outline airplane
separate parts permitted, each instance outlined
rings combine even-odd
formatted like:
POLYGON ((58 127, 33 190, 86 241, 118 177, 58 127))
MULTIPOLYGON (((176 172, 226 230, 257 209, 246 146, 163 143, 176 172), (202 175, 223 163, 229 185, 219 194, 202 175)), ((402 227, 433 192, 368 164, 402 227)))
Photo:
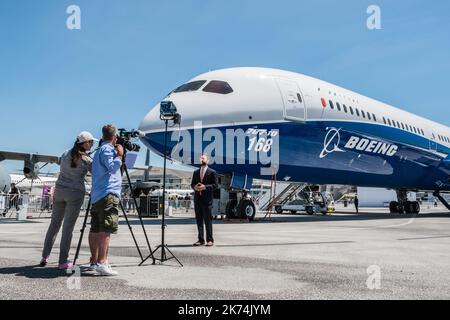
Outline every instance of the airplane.
POLYGON ((31 191, 31 189, 36 187, 41 188, 44 186, 48 186, 50 187, 54 186, 58 178, 54 177, 49 177, 40 175, 37 179, 32 182, 32 180, 26 179, 24 175, 12 174, 10 175, 11 179, 11 183, 13 183, 20 189, 25 189, 29 191, 31 191))
POLYGON ((47 180, 50 184, 50 180, 55 178, 45 178, 42 179, 39 175, 40 170, 44 167, 49 164, 59 164, 60 157, 35 154, 22 153, 16 152, 0 151, 0 162, 7 160, 15 160, 24 162, 23 176, 14 175, 10 175, 5 168, 0 165, 0 192, 6 193, 9 191, 11 182, 15 183, 19 185, 24 183, 24 181, 28 180, 30 185, 30 190, 34 182, 40 180, 43 182, 47 180), (43 166, 39 167, 38 163, 45 163, 43 166), (20 177, 22 179, 17 179, 20 177))
POLYGON ((162 102, 171 102, 181 116, 181 124, 168 128, 168 153, 165 153, 165 128, 160 111, 161 102, 148 112, 138 128, 143 132, 142 141, 147 147, 160 154, 168 154, 170 158, 192 165, 203 152, 211 151, 210 156, 229 147, 227 142, 211 138, 219 133, 225 137, 228 132, 239 132, 243 138, 244 149, 234 144, 234 137, 230 143, 234 156, 227 155, 225 160, 210 164, 218 173, 232 173, 260 179, 271 179, 267 172, 262 173, 262 168, 271 168, 279 180, 316 184, 334 184, 384 188, 396 190, 398 200, 390 203, 390 212, 395 213, 419 213, 420 207, 418 201, 407 201, 407 191, 432 191, 450 210, 450 206, 440 194, 450 191, 450 128, 446 126, 413 114, 330 83, 301 74, 277 69, 244 67, 224 69, 201 74, 171 92, 162 102), (256 147, 260 152, 273 153, 267 140, 278 137, 278 160, 276 165, 252 162, 248 156, 256 147), (179 149, 183 143, 188 147, 181 153, 179 149), (262 135, 265 140, 257 139, 262 135))

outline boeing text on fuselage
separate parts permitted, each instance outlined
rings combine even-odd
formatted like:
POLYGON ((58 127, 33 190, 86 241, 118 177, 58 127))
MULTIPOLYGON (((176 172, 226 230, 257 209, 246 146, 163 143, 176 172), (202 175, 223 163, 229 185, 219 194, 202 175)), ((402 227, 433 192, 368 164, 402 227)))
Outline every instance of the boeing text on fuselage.
MULTIPOLYGON (((370 153, 379 154, 385 155, 391 157, 395 155, 398 150, 398 146, 394 144, 386 143, 381 141, 364 138, 362 138, 355 136, 351 136, 347 141, 344 147, 345 149, 361 151, 370 153)), ((325 137, 324 142, 324 147, 320 155, 320 159, 324 158, 330 154, 336 152, 346 152, 342 149, 339 146, 341 139, 340 132, 342 128, 338 129, 333 127, 334 128, 327 128, 328 131, 325 137)))

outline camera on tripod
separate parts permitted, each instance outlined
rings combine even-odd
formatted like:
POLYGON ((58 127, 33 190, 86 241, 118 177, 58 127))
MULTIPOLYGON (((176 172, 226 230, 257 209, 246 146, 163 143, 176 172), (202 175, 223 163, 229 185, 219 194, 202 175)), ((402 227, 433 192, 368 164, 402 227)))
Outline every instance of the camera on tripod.
POLYGON ((136 130, 128 131, 127 130, 122 128, 123 129, 118 129, 119 133, 117 136, 117 144, 122 145, 123 148, 128 151, 133 152, 139 152, 141 147, 137 144, 130 141, 133 139, 142 136, 141 132, 136 130))
POLYGON ((163 120, 173 120, 174 124, 181 124, 181 115, 178 113, 177 108, 173 102, 171 101, 162 101, 160 104, 160 119, 163 120))

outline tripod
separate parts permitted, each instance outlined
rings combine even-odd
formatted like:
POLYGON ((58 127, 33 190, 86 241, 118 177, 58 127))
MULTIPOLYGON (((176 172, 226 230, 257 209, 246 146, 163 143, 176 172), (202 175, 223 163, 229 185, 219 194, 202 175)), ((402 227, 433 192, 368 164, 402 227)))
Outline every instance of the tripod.
POLYGON ((182 268, 184 266, 172 252, 165 243, 165 229, 167 226, 165 223, 165 200, 166 178, 166 171, 167 149, 167 138, 168 122, 168 118, 164 119, 165 123, 164 152, 163 178, 163 182, 162 217, 161 227, 162 231, 161 236, 161 244, 156 247, 154 251, 152 251, 150 255, 141 262, 140 265, 146 262, 150 258, 154 259, 152 264, 155 264, 156 260, 160 261, 162 263, 169 260, 174 259, 179 263, 182 268), (155 254, 159 250, 161 251, 160 258, 156 257, 155 254), (171 255, 168 258, 166 251, 171 255))
MULTIPOLYGON (((78 258, 85 230, 87 224, 87 220, 92 207, 91 198, 90 196, 87 209, 85 215, 82 228, 80 231, 81 232, 76 252, 73 263, 75 265, 78 258)), ((126 220, 129 229, 141 260, 140 266, 145 261, 140 248, 138 244, 131 226, 128 217, 121 201, 119 203, 122 212, 126 220)), ((148 247, 150 252, 150 256, 146 258, 146 261, 149 257, 153 257, 153 253, 143 221, 141 216, 140 207, 138 206, 136 198, 132 192, 132 197, 134 201, 135 207, 137 209, 138 215, 143 231, 146 241, 148 247)), ((132 186, 130 178, 126 164, 125 165, 125 161, 123 165, 123 170, 126 174, 128 185, 132 191, 132 186)))

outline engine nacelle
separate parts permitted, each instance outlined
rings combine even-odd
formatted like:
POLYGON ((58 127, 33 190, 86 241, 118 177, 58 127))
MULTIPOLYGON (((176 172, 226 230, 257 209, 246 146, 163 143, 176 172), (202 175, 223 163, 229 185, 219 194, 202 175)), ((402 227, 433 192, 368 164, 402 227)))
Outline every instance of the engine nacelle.
POLYGON ((37 179, 39 172, 39 165, 33 162, 34 161, 25 160, 24 163, 24 167, 23 171, 24 175, 27 179, 37 179))

